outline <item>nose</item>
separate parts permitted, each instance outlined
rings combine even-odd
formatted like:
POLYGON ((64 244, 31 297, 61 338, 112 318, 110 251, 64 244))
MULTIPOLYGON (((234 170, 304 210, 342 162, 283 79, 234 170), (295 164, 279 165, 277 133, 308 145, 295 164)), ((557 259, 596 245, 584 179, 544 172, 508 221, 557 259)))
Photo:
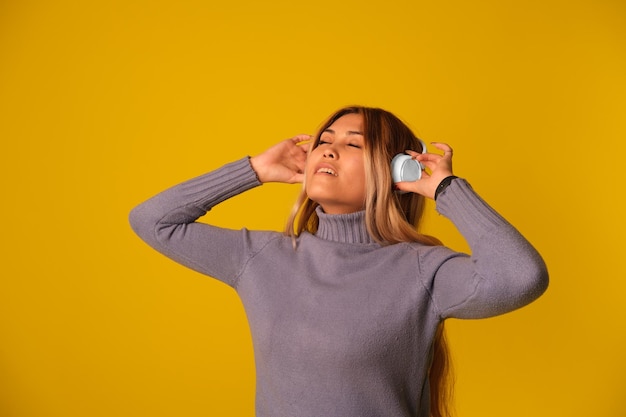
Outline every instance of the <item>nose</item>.
POLYGON ((328 147, 324 150, 323 155, 323 157, 326 158, 334 159, 336 158, 336 154, 334 150, 329 147, 328 147))

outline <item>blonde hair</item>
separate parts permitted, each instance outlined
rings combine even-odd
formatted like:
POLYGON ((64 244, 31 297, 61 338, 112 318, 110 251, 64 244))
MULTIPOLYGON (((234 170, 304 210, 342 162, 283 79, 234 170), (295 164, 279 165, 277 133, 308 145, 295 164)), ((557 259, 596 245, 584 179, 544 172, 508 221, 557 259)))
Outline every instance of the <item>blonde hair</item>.
MULTIPOLYGON (((421 151, 422 144, 409 127, 393 114, 382 109, 359 106, 350 106, 338 110, 323 123, 310 146, 309 151, 318 146, 322 133, 341 117, 348 114, 358 114, 363 116, 364 156, 366 183, 365 222, 369 235, 382 246, 403 242, 418 242, 428 245, 442 245, 438 239, 419 233, 417 229, 423 213, 425 202, 424 196, 413 193, 400 194, 393 191, 393 183, 390 170, 390 162, 394 155, 409 149, 421 151)), ((431 365, 429 371, 431 417, 451 417, 452 378, 451 365, 443 322, 441 322, 434 337, 431 365)), ((285 234, 292 237, 295 246, 297 237, 304 231, 314 234, 317 230, 319 221, 316 211, 318 203, 308 198, 304 185, 286 225, 285 234)))

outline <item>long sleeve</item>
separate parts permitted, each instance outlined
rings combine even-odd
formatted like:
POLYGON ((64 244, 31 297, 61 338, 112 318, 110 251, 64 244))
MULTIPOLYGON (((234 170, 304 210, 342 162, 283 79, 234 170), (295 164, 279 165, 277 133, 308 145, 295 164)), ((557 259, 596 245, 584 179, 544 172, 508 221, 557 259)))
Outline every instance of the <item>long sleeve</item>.
POLYGON ((194 270, 221 280, 234 287, 241 270, 254 249, 249 240, 249 234, 246 230, 238 231, 219 228, 195 221, 218 203, 260 184, 246 157, 213 171, 175 186, 160 193, 134 208, 130 213, 129 220, 132 228, 147 244, 168 257, 194 270))
POLYGON ((195 221, 219 202, 260 184, 247 160, 240 160, 160 193, 134 209, 130 216, 131 225, 138 235, 158 251, 189 267, 223 281, 235 288, 246 310, 254 345, 257 382, 256 415, 260 417, 341 415, 347 417, 428 415, 427 377, 432 339, 441 319, 448 317, 485 317, 506 312, 528 303, 541 294, 547 285, 547 273, 541 257, 519 233, 480 199, 464 180, 456 180, 438 197, 437 209, 454 222, 470 244, 472 255, 461 254, 443 246, 428 246, 414 241, 384 246, 373 242, 367 232, 364 212, 330 215, 318 212, 319 226, 316 234, 304 232, 298 237, 296 251, 289 237, 273 232, 222 229, 195 221))
POLYGON ((440 265, 433 281, 432 291, 434 299, 443 317, 472 318, 482 318, 505 313, 524 306, 539 297, 548 287, 548 274, 546 266, 541 256, 535 249, 518 231, 481 199, 462 178, 453 181, 437 199, 437 211, 451 220, 469 244, 471 251, 471 257, 452 256, 440 265))

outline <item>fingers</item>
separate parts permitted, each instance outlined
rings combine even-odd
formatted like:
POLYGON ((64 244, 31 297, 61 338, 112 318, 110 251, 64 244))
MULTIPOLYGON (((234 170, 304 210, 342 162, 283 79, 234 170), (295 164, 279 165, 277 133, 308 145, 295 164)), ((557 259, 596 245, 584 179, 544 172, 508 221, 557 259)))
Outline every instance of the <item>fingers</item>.
POLYGON ((393 184, 393 187, 395 191, 408 192, 413 192, 414 185, 410 182, 398 182, 393 184))
POLYGON ((431 142, 432 146, 443 153, 421 153, 411 150, 407 150, 404 152, 420 163, 427 169, 422 171, 422 175, 420 179, 412 182, 399 182, 394 184, 394 189, 403 192, 411 192, 419 194, 429 198, 434 198, 434 194, 440 181, 447 176, 452 175, 452 162, 453 150, 447 143, 431 142))
POLYGON ((424 153, 424 154, 411 150, 404 151, 414 159, 431 169, 437 164, 443 161, 447 161, 447 163, 451 163, 451 159, 453 155, 453 150, 448 144, 436 142, 431 142, 432 145, 439 150, 443 151, 443 155, 436 153, 424 153))
POLYGON ((290 139, 291 141, 297 145, 300 145, 305 143, 308 142, 313 139, 313 135, 303 134, 299 134, 290 139))
POLYGON ((397 182, 393 184, 394 190, 399 191, 408 192, 419 193, 419 185, 416 183, 424 179, 428 178, 428 174, 423 174, 422 178, 420 180, 412 181, 407 181, 397 182))
POLYGON ((291 149, 291 156, 285 159, 284 164, 295 174, 290 183, 301 183, 304 179, 304 172, 309 146, 312 136, 307 134, 300 134, 290 139, 295 146, 291 149))
MULTIPOLYGON (((450 156, 450 158, 453 154, 453 150, 449 145, 445 143, 435 142, 431 142, 432 145, 436 148, 442 151, 443 151, 443 156, 450 156)), ((424 153, 424 154, 411 150, 406 150, 405 152, 410 155, 414 157, 416 157, 422 155, 429 155, 429 153, 424 153)), ((430 154, 433 155, 435 154, 430 154)))
MULTIPOLYGON (((451 175, 452 171, 452 163, 453 149, 448 144, 439 142, 432 142, 431 145, 438 150, 443 152, 443 154, 439 153, 424 153, 424 154, 411 150, 404 151, 414 159, 421 163, 423 167, 428 170, 428 174, 425 170, 423 173, 427 175, 431 174, 437 177, 444 175, 451 175)), ((428 178, 423 175, 422 179, 428 178)))
POLYGON ((433 142, 431 144, 438 149, 442 151, 443 151, 443 156, 452 157, 453 153, 453 150, 447 143, 433 142))
POLYGON ((307 153, 309 149, 309 145, 311 141, 313 138, 313 136, 308 134, 300 134, 286 140, 297 146, 298 149, 303 153, 307 153))

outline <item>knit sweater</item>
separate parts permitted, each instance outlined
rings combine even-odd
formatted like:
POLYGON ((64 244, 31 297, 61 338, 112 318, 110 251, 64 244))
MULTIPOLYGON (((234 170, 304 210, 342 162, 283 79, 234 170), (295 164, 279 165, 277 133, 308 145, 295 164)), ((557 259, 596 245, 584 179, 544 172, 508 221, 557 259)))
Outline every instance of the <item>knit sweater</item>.
POLYGON ((541 257, 523 236, 482 200, 463 179, 456 179, 438 196, 436 210, 452 221, 470 245, 471 256, 443 247, 410 242, 382 246, 372 240, 366 229, 363 212, 329 216, 318 208, 319 228, 315 234, 301 233, 295 250, 291 238, 277 232, 224 229, 196 221, 215 205, 260 184, 248 160, 244 158, 164 191, 133 209, 129 218, 134 231, 152 247, 183 265, 224 282, 236 290, 246 311, 252 335, 256 367, 256 417, 310 417, 429 416, 428 372, 434 335, 439 323, 446 318, 482 318, 502 314, 526 305, 543 293, 548 283, 547 270, 541 257))

